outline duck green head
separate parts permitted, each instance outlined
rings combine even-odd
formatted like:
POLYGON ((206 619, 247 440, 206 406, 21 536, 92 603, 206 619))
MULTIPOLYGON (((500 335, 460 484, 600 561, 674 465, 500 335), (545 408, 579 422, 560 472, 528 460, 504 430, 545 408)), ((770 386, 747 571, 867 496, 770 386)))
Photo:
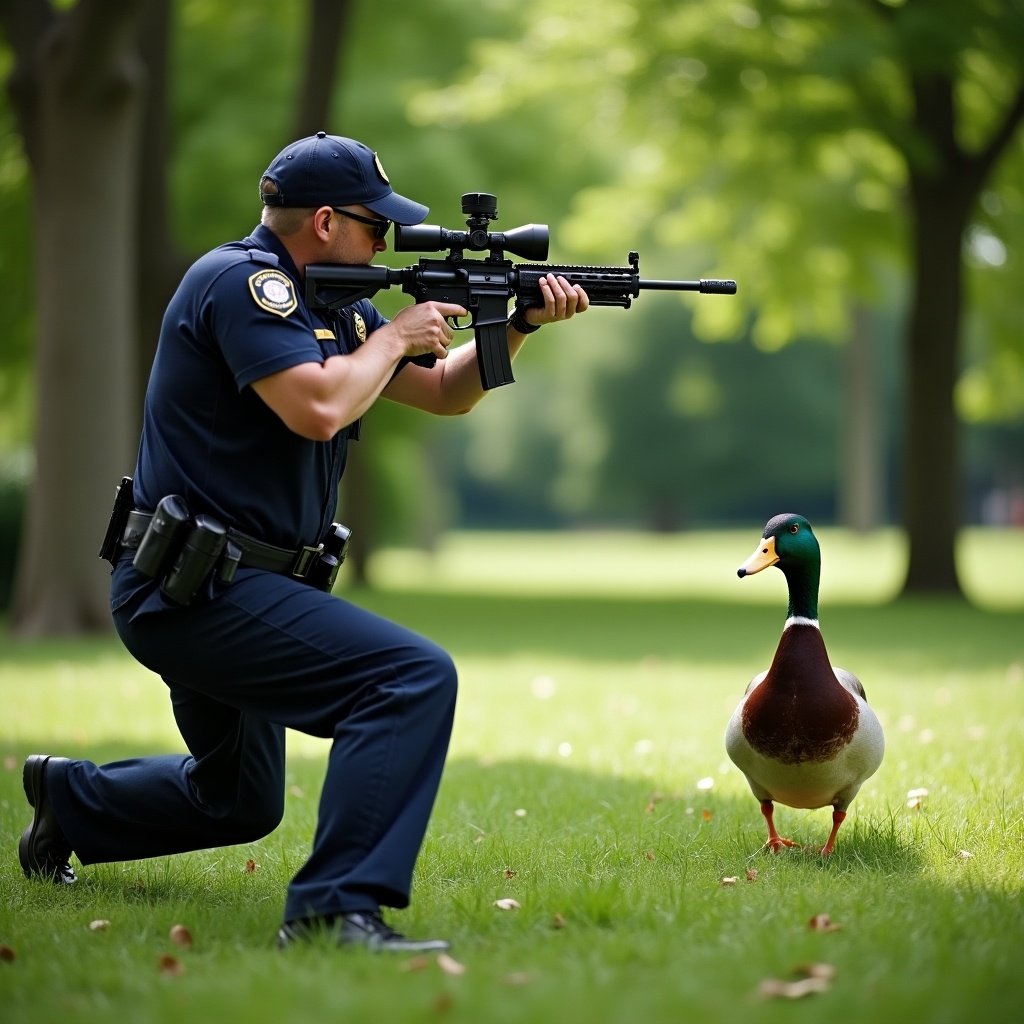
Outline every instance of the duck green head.
POLYGON ((764 529, 762 538, 753 554, 736 572, 740 578, 757 573, 771 566, 777 566, 785 575, 788 583, 790 604, 789 615, 817 620, 817 603, 820 574, 820 547, 809 522, 802 516, 790 513, 778 515, 769 520, 764 529))

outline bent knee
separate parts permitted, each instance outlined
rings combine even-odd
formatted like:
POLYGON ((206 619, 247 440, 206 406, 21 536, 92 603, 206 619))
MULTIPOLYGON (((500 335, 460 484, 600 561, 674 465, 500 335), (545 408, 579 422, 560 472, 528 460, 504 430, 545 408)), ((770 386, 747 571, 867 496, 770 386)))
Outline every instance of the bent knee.
POLYGON ((230 826, 236 837, 236 843, 252 842, 263 838, 273 832, 282 821, 284 809, 283 800, 259 804, 239 805, 230 816, 230 826))

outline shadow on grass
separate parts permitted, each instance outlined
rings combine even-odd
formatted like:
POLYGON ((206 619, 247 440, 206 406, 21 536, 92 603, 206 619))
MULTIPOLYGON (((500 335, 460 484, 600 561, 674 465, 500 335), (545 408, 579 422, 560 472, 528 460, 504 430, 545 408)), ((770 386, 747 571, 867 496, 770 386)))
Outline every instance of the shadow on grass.
MULTIPOLYGON (((785 607, 708 599, 648 597, 623 598, 535 595, 530 596, 363 590, 344 597, 430 637, 460 657, 548 653, 588 661, 636 661, 648 658, 679 659, 702 664, 740 661, 751 665, 749 677, 767 665, 785 621, 785 607)), ((886 605, 832 604, 822 607, 822 627, 828 646, 911 662, 933 660, 941 666, 962 662, 984 670, 1024 658, 1019 613, 982 610, 963 603, 936 599, 893 602, 886 605)), ((33 667, 61 659, 91 666, 109 659, 130 659, 113 633, 108 637, 20 642, 4 636, 1 665, 33 667)))
MULTIPOLYGON (((561 877, 568 886, 619 885, 649 861, 674 885, 695 875, 710 883, 750 868, 784 871, 806 877, 848 875, 915 876, 924 865, 922 854, 893 817, 879 821, 851 815, 840 834, 836 852, 826 861, 817 852, 831 825, 829 809, 802 812, 779 807, 780 826, 805 846, 775 856, 764 851, 764 827, 756 799, 709 792, 675 793, 648 780, 590 772, 559 764, 522 760, 491 762, 454 758, 447 767, 421 860, 419 887, 439 885, 451 893, 479 893, 496 880, 495 864, 515 865, 516 874, 561 877)), ((288 764, 286 817, 279 830, 257 843, 165 858, 80 868, 74 903, 110 900, 131 905, 175 904, 197 899, 227 907, 236 900, 251 900, 252 889, 238 890, 238 880, 250 856, 266 867, 261 883, 265 898, 275 903, 290 876, 304 860, 312 836, 325 763, 323 757, 291 757, 288 764)), ((53 749, 46 739, 0 750, 5 769, 0 774, 0 888, 10 909, 28 897, 17 857, 17 839, 32 817, 21 786, 21 766, 27 753, 53 749)), ((104 763, 150 753, 125 744, 106 743, 84 749, 65 743, 56 754, 104 763)), ((60 906, 62 895, 55 892, 43 894, 60 906)))

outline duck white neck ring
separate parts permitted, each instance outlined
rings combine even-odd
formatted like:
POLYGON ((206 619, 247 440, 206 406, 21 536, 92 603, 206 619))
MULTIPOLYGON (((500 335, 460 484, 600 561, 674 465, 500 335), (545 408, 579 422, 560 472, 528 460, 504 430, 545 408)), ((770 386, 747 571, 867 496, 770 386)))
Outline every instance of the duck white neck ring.
POLYGON ((820 630, 819 620, 817 619, 800 616, 791 616, 786 621, 784 629, 794 625, 810 626, 820 630))

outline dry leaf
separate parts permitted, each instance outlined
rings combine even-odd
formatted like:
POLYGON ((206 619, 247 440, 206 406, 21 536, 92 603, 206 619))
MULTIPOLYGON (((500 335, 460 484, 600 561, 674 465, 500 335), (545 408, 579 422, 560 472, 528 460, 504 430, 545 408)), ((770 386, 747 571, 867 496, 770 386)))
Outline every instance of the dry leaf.
POLYGON ((809 977, 797 981, 787 982, 774 979, 767 979, 759 985, 759 994, 767 998, 778 998, 797 999, 812 994, 822 993, 828 990, 830 983, 827 979, 816 977, 809 977))
POLYGON ((841 930, 841 926, 837 924, 833 923, 829 915, 824 913, 818 914, 811 917, 808 922, 809 927, 813 930, 823 932, 833 932, 841 930))
POLYGON ((560 913, 556 913, 552 920, 552 928, 557 930, 564 929, 567 923, 565 917, 560 913))
POLYGON ((16 955, 13 949, 5 945, 0 945, 0 961, 5 962, 12 962, 16 959, 16 955))
POLYGON ((738 880, 738 876, 726 876, 721 879, 721 884, 724 886, 731 886, 735 885, 738 880))
POLYGON ((436 960, 438 967, 446 974, 454 976, 460 976, 465 973, 466 969, 465 965, 457 961, 449 955, 445 953, 439 953, 436 960))
POLYGON ((189 929, 182 924, 176 924, 170 929, 169 936, 172 943, 183 949, 191 949, 193 944, 193 938, 189 929))
POLYGON ((967 860, 972 859, 974 855, 970 851, 964 850, 960 850, 957 855, 961 860, 967 860))
POLYGON ((185 971, 185 965, 176 957, 169 954, 162 954, 158 960, 158 969, 160 973, 170 977, 176 977, 182 975, 185 971))
POLYGON ((110 925, 110 921, 106 919, 99 919, 91 921, 88 927, 92 931, 102 931, 107 929, 110 925))
POLYGON ((907 801, 906 806, 910 809, 919 810, 923 808, 927 800, 929 793, 928 789, 922 787, 909 790, 907 794, 907 801))
POLYGON ((709 809, 706 808, 702 810, 702 817, 704 822, 710 822, 713 818, 713 812, 709 809))
POLYGON ((247 861, 243 870, 244 873, 255 873, 259 868, 259 864, 250 858, 247 861))
POLYGON ((746 878, 748 882, 753 882, 757 880, 759 874, 758 869, 754 868, 748 868, 746 871, 746 878))
POLYGON ((836 973, 836 969, 832 964, 824 963, 813 963, 797 967, 794 973, 804 976, 822 978, 828 980, 833 979, 836 973))
POLYGON ((454 1001, 450 993, 446 992, 442 992, 435 1000, 433 1004, 433 1009, 435 1013, 443 1013, 449 1011, 453 1005, 454 1001))
POLYGON ((521 906, 519 902, 512 898, 502 898, 495 901, 493 905, 497 908, 503 910, 518 910, 521 906))
POLYGON ((426 969, 430 964, 430 957, 425 954, 421 954, 410 958, 404 961, 400 964, 399 969, 404 972, 416 972, 426 969))
POLYGON ((653 850, 647 850, 644 854, 646 860, 653 862, 656 860, 656 856, 653 850))
POLYGON ((775 979, 766 979, 759 985, 759 994, 767 998, 776 998, 797 999, 809 995, 827 991, 835 974, 835 969, 831 964, 817 963, 796 968, 794 973, 798 975, 798 980, 786 981, 775 979))
POLYGON ((506 868, 504 872, 505 879, 510 879, 516 877, 517 873, 516 871, 510 868, 506 868))

